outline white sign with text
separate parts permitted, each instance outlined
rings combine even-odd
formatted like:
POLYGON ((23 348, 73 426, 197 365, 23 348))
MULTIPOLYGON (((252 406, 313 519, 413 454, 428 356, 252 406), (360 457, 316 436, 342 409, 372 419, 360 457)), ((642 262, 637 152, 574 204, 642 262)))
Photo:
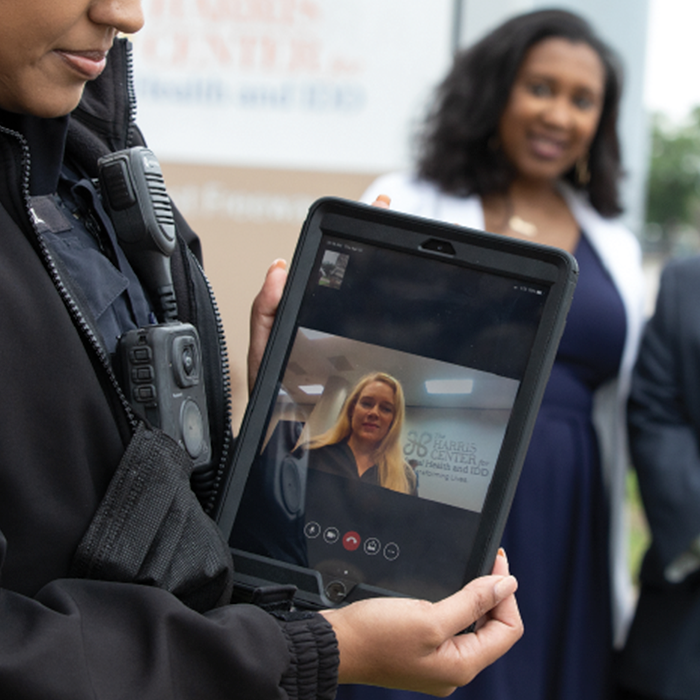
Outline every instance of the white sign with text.
POLYGON ((420 118, 433 89, 450 62, 454 1, 440 0, 408 6, 399 0, 144 0, 146 27, 133 37, 136 89, 139 105, 138 121, 161 159, 182 162, 307 169, 377 172, 403 167, 409 163, 411 126, 420 118))

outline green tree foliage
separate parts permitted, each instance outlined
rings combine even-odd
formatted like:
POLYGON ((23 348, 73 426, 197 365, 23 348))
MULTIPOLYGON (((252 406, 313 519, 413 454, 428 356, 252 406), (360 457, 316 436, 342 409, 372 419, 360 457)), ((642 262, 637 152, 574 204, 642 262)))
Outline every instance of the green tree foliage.
POLYGON ((700 107, 696 107, 683 125, 678 126, 670 125, 662 115, 655 115, 652 125, 652 150, 647 191, 646 221, 658 231, 666 247, 673 248, 674 240, 680 230, 697 229, 700 222, 700 107))

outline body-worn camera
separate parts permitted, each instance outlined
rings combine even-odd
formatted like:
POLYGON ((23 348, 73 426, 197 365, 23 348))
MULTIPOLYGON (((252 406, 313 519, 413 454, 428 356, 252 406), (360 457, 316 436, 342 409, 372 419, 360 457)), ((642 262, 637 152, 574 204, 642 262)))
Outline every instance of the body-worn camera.
POLYGON ((128 331, 120 338, 117 355, 122 377, 122 385, 136 414, 177 441, 192 459, 196 467, 206 464, 211 460, 211 443, 199 336, 194 326, 177 321, 177 308, 169 259, 176 246, 175 221, 159 164, 152 151, 141 146, 106 155, 98 161, 100 186, 105 207, 109 214, 123 250, 150 296, 161 324, 128 331))
POLYGON ((184 323, 172 322, 128 331, 120 338, 118 352, 125 391, 135 412, 153 426, 158 427, 180 444, 191 457, 196 467, 209 462, 211 453, 209 425, 199 336, 193 325, 184 323))

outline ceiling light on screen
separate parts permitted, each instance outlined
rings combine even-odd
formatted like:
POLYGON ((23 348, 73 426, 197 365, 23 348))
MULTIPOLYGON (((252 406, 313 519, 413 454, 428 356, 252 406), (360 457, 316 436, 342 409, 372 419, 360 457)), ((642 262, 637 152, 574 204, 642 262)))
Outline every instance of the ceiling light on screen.
POLYGON ((324 332, 301 327, 299 330, 300 333, 310 340, 319 340, 328 338, 333 337, 329 334, 324 332))
POLYGON ((425 385, 426 389, 429 394, 472 394, 474 382, 473 379, 445 379, 443 380, 426 380, 425 385))
POLYGON ((324 386, 319 384, 315 384, 313 385, 306 385, 298 387, 301 391, 308 395, 319 395, 323 394, 324 386))

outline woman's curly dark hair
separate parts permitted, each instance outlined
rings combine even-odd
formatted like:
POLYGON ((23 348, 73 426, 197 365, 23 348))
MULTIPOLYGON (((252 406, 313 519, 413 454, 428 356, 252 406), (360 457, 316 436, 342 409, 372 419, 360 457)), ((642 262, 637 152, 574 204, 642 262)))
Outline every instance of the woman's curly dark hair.
POLYGON ((518 71, 529 49, 547 38, 563 38, 575 43, 587 43, 599 55, 605 70, 605 95, 600 121, 589 152, 589 182, 584 186, 578 183, 574 167, 563 176, 574 188, 586 191, 594 208, 603 216, 613 217, 622 211, 619 201, 618 183, 621 176, 620 147, 616 128, 621 90, 621 69, 617 57, 595 34, 591 26, 578 15, 563 10, 542 10, 516 16, 503 24, 472 46, 456 55, 452 69, 438 88, 435 101, 418 136, 418 173, 422 178, 435 183, 445 192, 462 196, 477 194, 481 196, 506 192, 515 175, 514 170, 499 148, 492 148, 501 116, 506 106, 518 71))

